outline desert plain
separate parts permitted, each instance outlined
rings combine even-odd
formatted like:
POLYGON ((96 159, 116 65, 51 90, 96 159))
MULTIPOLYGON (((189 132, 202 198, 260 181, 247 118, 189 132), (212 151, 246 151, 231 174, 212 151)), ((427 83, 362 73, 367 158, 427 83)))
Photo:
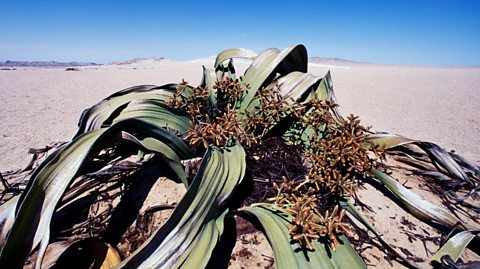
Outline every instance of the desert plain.
MULTIPOLYGON (((310 62, 308 72, 322 77, 329 69, 332 76, 335 93, 341 113, 345 116, 351 113, 358 115, 365 126, 371 126, 371 130, 393 133, 420 140, 434 142, 449 150, 454 150, 459 154, 476 163, 480 163, 480 67, 444 67, 387 65, 345 62, 333 60, 310 62)), ((68 141, 75 135, 78 120, 83 110, 93 105, 114 92, 131 86, 145 84, 159 85, 179 82, 183 79, 194 85, 198 85, 202 75, 202 65, 213 68, 214 58, 209 57, 190 61, 150 60, 134 61, 127 64, 116 64, 78 68, 79 71, 67 71, 63 68, 37 68, 21 67, 0 71, 0 172, 23 168, 29 161, 28 149, 41 147, 55 141, 68 141)), ((401 233, 402 229, 397 226, 391 230, 393 215, 404 210, 394 204, 386 204, 380 193, 366 195, 366 190, 360 192, 360 197, 378 203, 374 208, 384 213, 378 215, 377 228, 385 234, 387 241, 397 244, 426 259, 428 255, 421 242, 413 242, 401 233)), ((395 267, 401 268, 401 264, 386 262, 381 252, 368 250, 364 254, 375 268, 395 267)), ((262 260, 262 265, 268 265, 268 259, 257 253, 266 253, 270 250, 259 250, 250 259, 262 260)), ((231 268, 255 267, 260 264, 244 262, 233 263, 231 268)), ((421 223, 410 216, 408 220, 421 228, 436 234, 429 226, 421 223)), ((268 248, 267 244, 254 244, 249 249, 268 248)), ((245 61, 239 61, 240 70, 248 65, 245 61)))

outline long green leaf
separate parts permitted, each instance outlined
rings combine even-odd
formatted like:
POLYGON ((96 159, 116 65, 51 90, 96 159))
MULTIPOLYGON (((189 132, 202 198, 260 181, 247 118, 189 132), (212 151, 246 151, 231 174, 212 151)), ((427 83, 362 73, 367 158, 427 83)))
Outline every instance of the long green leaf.
POLYGON ((185 133, 191 126, 191 122, 192 120, 190 116, 184 112, 166 105, 162 102, 158 100, 149 100, 142 99, 131 101, 113 121, 115 123, 127 119, 138 119, 151 124, 160 128, 165 128, 171 131, 173 131, 179 134, 185 133))
POLYGON ((130 137, 130 140, 153 152, 160 152, 163 158, 185 185, 187 188, 188 184, 185 173, 180 161, 191 158, 195 155, 186 144, 176 135, 169 131, 173 131, 178 134, 185 133, 191 126, 191 117, 183 112, 179 110, 166 106, 164 103, 157 100, 136 100, 129 103, 127 107, 115 118, 114 123, 129 119, 135 119, 131 123, 127 131, 137 133, 136 137, 130 137), (154 137, 164 138, 162 141, 154 137), (146 125, 142 123, 150 123, 146 125))
POLYGON ((203 158, 198 172, 187 192, 179 203, 166 223, 155 232, 146 242, 121 264, 120 268, 202 268, 206 265, 223 229, 223 221, 226 211, 222 209, 233 191, 243 178, 245 171, 245 152, 240 145, 237 144, 223 148, 209 147, 203 158))
MULTIPOLYGON (((333 87, 329 71, 323 78, 300 72, 292 72, 280 78, 276 81, 280 86, 282 96, 288 100, 290 98, 297 102, 307 104, 314 99, 324 101, 335 102, 335 97, 333 91, 333 87)), ((283 136, 288 137, 292 135, 297 139, 299 138, 304 143, 306 143, 314 132, 310 125, 302 130, 294 129, 290 128, 295 121, 293 121, 287 117, 286 119, 282 119, 271 127, 271 131, 267 135, 283 136)), ((338 123, 343 123, 344 119, 336 107, 332 107, 331 112, 338 123)), ((307 115, 313 111, 311 107, 304 113, 307 115)), ((271 84, 267 87, 274 87, 275 84, 271 84)), ((257 105, 254 101, 252 105, 257 105)))
POLYGON ((382 146, 388 149, 409 144, 414 144, 423 150, 430 158, 433 164, 437 166, 441 172, 446 174, 451 177, 467 182, 470 186, 474 187, 480 179, 480 166, 474 164, 457 157, 451 153, 447 152, 442 148, 434 143, 415 140, 407 138, 402 136, 385 133, 377 133, 369 136, 365 141, 371 144, 382 146), (471 176, 467 175, 466 170, 471 176))
POLYGON ((153 134, 159 133, 160 137, 164 137, 163 142, 173 149, 181 160, 191 159, 195 155, 179 136, 187 131, 191 126, 191 117, 183 112, 174 108, 169 107, 157 100, 136 100, 129 103, 127 107, 116 117, 114 123, 121 122, 127 120, 131 120, 127 127, 129 132, 137 133, 136 137, 141 140, 153 134), (145 132, 140 132, 135 128, 139 128, 145 132))
POLYGON ((97 129, 109 124, 122 109, 125 106, 130 102, 134 100, 145 99, 155 99, 163 101, 172 96, 176 89, 177 84, 167 84, 162 86, 146 85, 131 87, 118 92, 106 98, 97 104, 84 111, 81 116, 78 124, 79 128, 76 135, 73 137, 77 137, 86 132, 97 129))
POLYGON ((225 61, 230 59, 237 58, 244 58, 251 59, 256 57, 257 53, 251 50, 244 49, 240 48, 235 48, 231 49, 228 49, 223 51, 217 55, 214 66, 216 68, 225 61))
POLYGON ((480 234, 480 229, 476 229, 474 230, 469 230, 458 233, 449 239, 432 258, 433 261, 441 262, 441 258, 446 255, 450 256, 455 263, 462 253, 471 241, 480 234))
POLYGON ((42 255, 48 243, 50 222, 57 203, 60 199, 68 185, 79 169, 84 159, 88 156, 89 150, 93 145, 96 138, 102 134, 106 130, 97 130, 85 134, 78 138, 76 143, 71 144, 60 154, 41 170, 37 170, 32 176, 30 180, 33 182, 23 199, 19 201, 15 221, 8 235, 6 243, 2 249, 0 255, 0 268, 21 268, 30 252, 41 240, 42 242, 40 253, 42 255))
POLYGON ((181 163, 181 159, 173 149, 167 144, 163 142, 159 139, 152 137, 147 137, 142 139, 138 139, 134 136, 128 133, 122 133, 123 138, 131 141, 145 149, 151 152, 158 152, 161 158, 172 170, 175 174, 186 187, 188 187, 189 183, 187 180, 185 171, 181 163))
POLYGON ((455 227, 458 223, 461 229, 468 229, 471 227, 464 223, 447 210, 428 201, 406 188, 397 181, 384 173, 374 169, 372 169, 371 174, 376 178, 381 181, 384 185, 410 212, 413 215, 419 219, 425 221, 433 221, 451 228, 455 227))
MULTIPOLYGON (((333 88, 333 84, 330 71, 327 71, 327 72, 320 82, 317 88, 306 99, 307 101, 312 99, 315 98, 318 100, 327 100, 331 102, 336 103, 336 99, 333 88)), ((338 107, 332 107, 331 110, 332 114, 337 122, 339 123, 343 123, 345 121, 338 109, 338 107)))
POLYGON ((310 93, 310 89, 322 79, 321 77, 315 76, 308 73, 304 73, 297 71, 288 74, 278 79, 277 82, 280 86, 281 94, 284 97, 291 98, 296 101, 303 102, 306 98, 305 93, 310 93))
POLYGON ((185 261, 181 264, 181 268, 204 268, 206 267, 211 256, 214 248, 218 242, 224 230, 224 219, 229 210, 227 209, 219 216, 213 220, 208 221, 204 226, 201 231, 198 235, 184 252, 180 259, 185 261))
POLYGON ((321 80, 317 88, 313 91, 310 94, 306 99, 307 101, 310 100, 314 98, 318 100, 321 100, 336 101, 336 100, 333 89, 333 85, 330 72, 328 71, 325 75, 321 80))
POLYGON ((417 141, 412 139, 411 139, 398 135, 391 134, 387 133, 377 133, 375 134, 370 135, 366 138, 366 142, 371 143, 369 144, 377 145, 386 149, 389 149, 398 146, 411 143, 417 141))
POLYGON ((128 119, 117 123, 106 129, 101 129, 89 132, 77 138, 60 153, 43 166, 32 175, 30 187, 25 190, 26 194, 22 196, 17 207, 17 214, 8 236, 5 244, 0 253, 0 268, 21 268, 30 251, 41 242, 39 252, 37 266, 41 265, 41 260, 49 241, 49 228, 52 216, 57 205, 72 180, 82 172, 89 162, 89 158, 111 143, 122 142, 120 134, 124 131, 133 131, 140 140, 150 136, 162 141, 183 157, 188 158, 194 157, 191 151, 182 152, 183 148, 188 148, 181 139, 162 128, 137 119, 128 119))
POLYGON ((2 249, 6 242, 7 237, 10 230, 14 222, 15 216, 15 210, 18 202, 19 196, 15 196, 5 203, 0 206, 0 249, 2 249))
POLYGON ((259 89, 263 86, 268 86, 274 79, 278 78, 277 73, 280 77, 294 71, 306 72, 308 65, 308 58, 306 50, 303 45, 298 45, 296 46, 292 46, 281 52, 275 49, 268 49, 257 56, 245 73, 244 78, 244 82, 249 84, 250 86, 240 108, 242 110, 246 109, 250 104, 259 89))
POLYGON ((314 251, 308 251, 304 249, 297 243, 291 243, 289 232, 289 227, 293 217, 287 212, 276 206, 269 204, 256 204, 243 208, 244 211, 258 219, 264 230, 273 250, 275 258, 275 267, 279 269, 304 268, 319 268, 323 269, 338 268, 366 268, 366 266, 350 244, 345 236, 340 236, 341 244, 337 246, 336 252, 331 250, 326 246, 318 241, 312 241, 314 251))
POLYGON ((207 89, 209 93, 209 98, 213 105, 217 103, 217 99, 216 90, 214 87, 217 79, 217 75, 214 69, 208 68, 204 66, 202 66, 203 70, 203 74, 201 84, 200 82, 200 87, 203 87, 207 89))

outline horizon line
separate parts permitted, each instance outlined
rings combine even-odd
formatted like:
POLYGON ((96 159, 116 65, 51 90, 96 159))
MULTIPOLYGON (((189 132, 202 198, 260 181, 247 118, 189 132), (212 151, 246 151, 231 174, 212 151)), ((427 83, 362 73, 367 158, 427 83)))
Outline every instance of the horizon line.
MULTIPOLYGON (((133 64, 136 62, 126 63, 133 60, 143 61, 141 60, 155 60, 175 62, 188 62, 202 60, 206 60, 210 58, 215 59, 218 55, 210 55, 207 56, 184 60, 173 59, 161 56, 141 56, 125 59, 104 62, 90 61, 68 60, 11 60, 13 59, 0 60, 0 66, 5 67, 4 63, 11 62, 40 63, 46 63, 50 62, 64 64, 73 63, 86 64, 83 66, 90 66, 87 64, 90 64, 102 66, 119 64, 124 63, 124 65, 133 64)), ((308 63, 315 63, 314 58, 320 58, 326 61, 331 60, 336 61, 340 64, 367 65, 375 65, 398 66, 424 67, 455 68, 476 68, 480 67, 480 64, 475 64, 471 65, 465 64, 448 64, 444 65, 438 64, 424 64, 402 63, 383 63, 377 62, 356 60, 337 57, 313 56, 308 56, 308 63)), ((23 66, 6 66, 9 67, 36 67, 34 66, 23 66)), ((49 67, 55 67, 54 65, 49 67)))

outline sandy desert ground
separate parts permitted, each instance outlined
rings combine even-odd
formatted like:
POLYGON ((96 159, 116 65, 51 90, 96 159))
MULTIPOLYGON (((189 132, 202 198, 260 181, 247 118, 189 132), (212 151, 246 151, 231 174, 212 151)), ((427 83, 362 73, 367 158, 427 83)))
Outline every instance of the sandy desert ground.
MULTIPOLYGON (((340 111, 345 115, 352 113, 360 116, 364 125, 373 126, 372 130, 401 134, 408 137, 437 143, 449 150, 453 149, 474 162, 480 163, 480 105, 480 67, 430 67, 335 63, 321 64, 311 63, 308 71, 322 77, 330 68, 340 111)), ((22 168, 30 160, 27 152, 30 147, 40 147, 55 141, 67 141, 75 134, 78 118, 83 110, 116 91, 130 86, 144 84, 154 84, 158 85, 185 80, 196 86, 201 80, 202 66, 212 67, 214 58, 207 58, 198 60, 185 62, 162 61, 146 61, 125 65, 114 65, 91 68, 85 67, 75 72, 66 72, 64 68, 17 68, 17 70, 0 70, 0 171, 22 168)), ((378 204, 378 209, 383 208, 392 214, 399 210, 395 205, 378 204)), ((416 251, 423 252, 423 247, 405 246, 416 251)), ((378 227, 388 232, 389 227, 387 222, 378 227)), ((389 264, 381 261, 376 268, 382 268, 389 264)), ((395 239, 397 235, 393 234, 388 237, 395 239)), ((376 199, 374 195, 365 199, 376 199)))

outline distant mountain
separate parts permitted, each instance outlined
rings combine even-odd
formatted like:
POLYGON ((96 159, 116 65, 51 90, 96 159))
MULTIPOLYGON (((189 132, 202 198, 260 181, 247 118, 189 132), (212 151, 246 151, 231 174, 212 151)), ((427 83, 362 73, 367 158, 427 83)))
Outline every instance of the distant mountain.
POLYGON ((4 62, 0 62, 0 66, 5 67, 68 67, 89 66, 93 66, 102 65, 97 63, 89 62, 67 62, 47 61, 8 61, 4 62))
POLYGON ((370 64, 370 63, 358 61, 349 60, 340 58, 322 57, 310 57, 308 61, 312 63, 327 64, 370 64))
POLYGON ((161 62, 165 60, 165 58, 163 57, 157 57, 159 58, 152 57, 148 58, 144 57, 139 57, 128 60, 122 61, 118 61, 109 63, 109 65, 126 65, 138 63, 146 61, 152 61, 161 62))

